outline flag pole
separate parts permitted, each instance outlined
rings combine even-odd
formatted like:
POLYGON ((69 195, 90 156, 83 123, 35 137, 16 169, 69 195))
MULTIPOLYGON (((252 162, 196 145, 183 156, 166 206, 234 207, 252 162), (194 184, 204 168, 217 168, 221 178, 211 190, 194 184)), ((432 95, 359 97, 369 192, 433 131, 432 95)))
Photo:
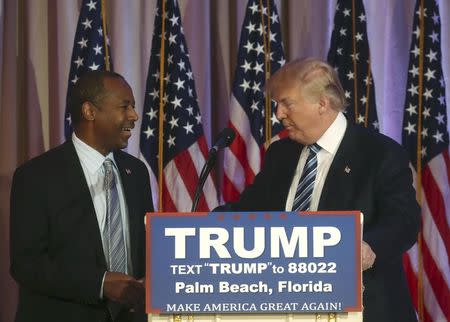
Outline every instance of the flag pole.
POLYGON ((164 128, 163 130, 164 122, 164 71, 165 49, 165 13, 166 9, 165 4, 165 0, 162 0, 161 13, 162 22, 161 35, 160 62, 159 85, 160 85, 159 106, 159 122, 158 145, 158 187, 159 191, 158 198, 158 211, 161 212, 163 211, 163 156, 164 158, 163 150, 164 128))
POLYGON ((370 92, 371 80, 371 69, 370 52, 369 54, 369 58, 367 62, 367 76, 366 91, 366 95, 365 114, 365 122, 364 124, 366 128, 368 127, 369 113, 370 92))
POLYGON ((101 0, 101 10, 102 20, 103 36, 105 51, 105 69, 110 72, 110 60, 108 44, 107 28, 105 27, 107 26, 106 21, 106 7, 105 0, 101 0))
MULTIPOLYGON (((422 120, 423 98, 423 68, 424 63, 423 59, 424 51, 424 29, 425 25, 424 22, 425 18, 424 13, 424 0, 420 0, 420 9, 419 22, 420 26, 419 43, 420 50, 419 55, 419 73, 418 78, 419 82, 418 87, 418 101, 417 144, 417 153, 416 157, 417 163, 416 167, 417 169, 417 177, 416 192, 419 205, 422 206, 422 158, 421 154, 422 146, 422 120)), ((419 231, 418 240, 418 306, 418 313, 420 322, 424 321, 424 304, 423 281, 423 255, 422 251, 423 247, 422 242, 422 233, 419 231)))
MULTIPOLYGON (((261 16, 262 28, 263 39, 264 51, 265 75, 265 84, 266 84, 271 75, 270 52, 270 0, 267 0, 266 4, 267 6, 267 14, 268 18, 267 33, 265 30, 265 25, 263 9, 263 0, 259 0, 259 4, 261 16)), ((271 92, 267 91, 265 97, 265 149, 267 149, 270 144, 271 139, 272 135, 271 126, 271 100, 270 93, 271 92)))
POLYGON ((357 75, 356 46, 355 29, 356 31, 356 9, 355 0, 352 0, 352 44, 353 58, 354 84, 354 116, 355 122, 357 122, 358 110, 358 105, 357 96, 358 90, 357 83, 357 75))
MULTIPOLYGON (((166 1, 162 0, 161 11, 162 26, 161 31, 160 65, 159 82, 160 83, 159 110, 160 111, 159 116, 158 151, 158 179, 159 193, 158 208, 159 212, 163 212, 163 176, 164 172, 163 165, 163 154, 164 150, 163 148, 164 130, 163 125, 164 127, 164 79, 165 47, 165 25, 166 19, 165 15, 166 11, 166 1)), ((181 322, 181 314, 175 314, 172 319, 176 322, 181 322)))

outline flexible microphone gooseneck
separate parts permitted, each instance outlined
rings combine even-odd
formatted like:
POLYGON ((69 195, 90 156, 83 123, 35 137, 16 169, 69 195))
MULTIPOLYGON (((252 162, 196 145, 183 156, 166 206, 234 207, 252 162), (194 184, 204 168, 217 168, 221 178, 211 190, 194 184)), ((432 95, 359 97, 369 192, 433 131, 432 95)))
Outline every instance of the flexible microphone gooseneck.
POLYGON ((229 146, 233 141, 235 137, 235 132, 230 128, 226 128, 219 134, 218 138, 212 148, 209 150, 208 157, 201 171, 198 182, 191 210, 191 212, 195 212, 197 208, 201 193, 202 190, 207 178, 209 173, 214 165, 217 158, 217 153, 219 150, 229 146))

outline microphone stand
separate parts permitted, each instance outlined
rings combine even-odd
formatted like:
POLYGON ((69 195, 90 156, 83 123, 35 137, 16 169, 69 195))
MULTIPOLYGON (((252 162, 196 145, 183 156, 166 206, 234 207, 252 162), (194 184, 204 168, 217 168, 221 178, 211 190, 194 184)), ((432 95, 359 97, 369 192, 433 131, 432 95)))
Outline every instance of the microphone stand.
POLYGON ((235 137, 234 131, 230 128, 226 128, 219 134, 219 138, 213 147, 209 150, 208 157, 201 171, 193 202, 191 212, 195 212, 197 208, 201 193, 203 189, 204 183, 205 183, 209 173, 215 163, 217 156, 218 150, 228 146, 231 144, 235 137))
POLYGON ((209 151, 209 152, 207 160, 204 165, 202 169, 200 174, 199 179, 195 193, 194 200, 192 205, 191 212, 195 212, 196 211, 203 187, 210 172, 217 158, 217 149, 213 148, 209 151))

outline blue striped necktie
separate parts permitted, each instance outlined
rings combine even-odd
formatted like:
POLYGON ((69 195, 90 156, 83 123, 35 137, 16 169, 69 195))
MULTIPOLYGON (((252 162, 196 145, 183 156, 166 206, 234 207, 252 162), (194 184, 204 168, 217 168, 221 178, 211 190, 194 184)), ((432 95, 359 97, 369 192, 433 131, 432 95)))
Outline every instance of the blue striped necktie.
POLYGON ((309 152, 303 171, 301 178, 297 187, 294 201, 292 211, 309 211, 317 170, 317 154, 321 147, 316 143, 308 146, 309 152))
POLYGON ((106 252, 105 256, 107 261, 109 271, 116 272, 126 273, 126 256, 122 222, 116 176, 113 170, 113 163, 111 159, 106 159, 103 164, 105 172, 104 182, 104 186, 106 197, 106 220, 104 228, 104 238, 106 246, 106 252))

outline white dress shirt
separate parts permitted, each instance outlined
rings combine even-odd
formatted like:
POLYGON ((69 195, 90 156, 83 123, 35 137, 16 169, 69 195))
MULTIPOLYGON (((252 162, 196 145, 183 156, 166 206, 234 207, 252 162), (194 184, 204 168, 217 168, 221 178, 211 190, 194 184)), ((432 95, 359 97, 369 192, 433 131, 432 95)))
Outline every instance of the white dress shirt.
MULTIPOLYGON (((317 170, 309 211, 317 211, 323 186, 332 162, 343 138, 347 125, 347 121, 344 115, 340 112, 332 124, 320 138, 316 143, 322 148, 317 154, 317 170)), ((285 209, 287 211, 292 211, 293 204, 298 184, 309 153, 307 146, 304 146, 301 153, 289 191, 285 209)))
MULTIPOLYGON (((116 162, 115 162, 113 152, 105 156, 81 140, 73 132, 72 137, 72 141, 80 161, 91 196, 93 203, 102 240, 104 253, 106 254, 104 237, 103 232, 105 227, 107 206, 106 203, 106 194, 104 188, 104 181, 105 173, 103 165, 104 161, 108 158, 112 160, 114 165, 113 170, 116 176, 121 215, 125 246, 126 258, 126 274, 132 273, 132 266, 130 252, 130 242, 128 218, 128 211, 121 181, 116 162)), ((101 298, 103 293, 103 284, 102 282, 101 298)))

